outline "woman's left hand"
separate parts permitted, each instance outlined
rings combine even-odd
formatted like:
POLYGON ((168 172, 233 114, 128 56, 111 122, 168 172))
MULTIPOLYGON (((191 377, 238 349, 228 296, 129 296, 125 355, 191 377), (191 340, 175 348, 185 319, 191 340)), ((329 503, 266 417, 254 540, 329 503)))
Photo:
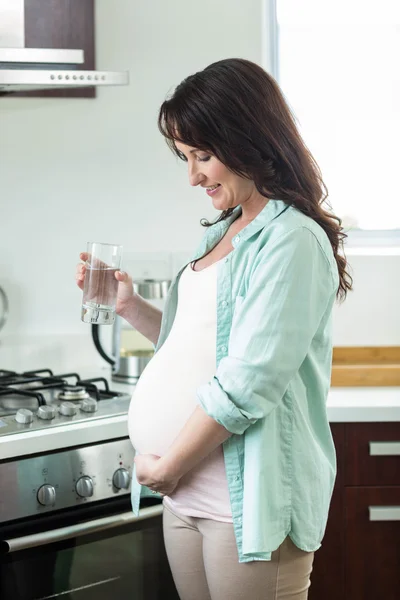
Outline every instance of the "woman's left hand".
POLYGON ((162 459, 158 456, 151 454, 147 454, 145 455, 138 455, 135 457, 136 473, 138 483, 146 486, 152 490, 164 496, 168 496, 174 491, 178 484, 180 478, 168 472, 164 467, 162 459))

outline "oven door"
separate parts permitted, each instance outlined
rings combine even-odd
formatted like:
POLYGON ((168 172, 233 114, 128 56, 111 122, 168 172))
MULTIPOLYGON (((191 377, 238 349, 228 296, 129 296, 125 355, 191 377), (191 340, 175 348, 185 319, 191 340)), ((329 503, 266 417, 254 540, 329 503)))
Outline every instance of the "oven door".
POLYGON ((105 516, 100 516, 78 523, 72 523, 66 518, 58 518, 58 526, 33 533, 5 538, 3 529, 0 547, 0 599, 5 600, 44 600, 56 598, 62 600, 109 600, 115 598, 122 598, 139 600, 174 599, 179 600, 166 557, 162 531, 162 505, 159 503, 142 507, 136 518, 126 505, 124 511, 105 516))

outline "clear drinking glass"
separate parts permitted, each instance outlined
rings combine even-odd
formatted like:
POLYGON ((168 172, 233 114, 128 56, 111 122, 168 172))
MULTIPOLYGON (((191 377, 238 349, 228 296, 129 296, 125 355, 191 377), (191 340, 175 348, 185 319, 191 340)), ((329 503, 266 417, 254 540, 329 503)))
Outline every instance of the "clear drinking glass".
POLYGON ((99 324, 113 324, 115 320, 115 314, 118 286, 118 282, 115 276, 116 271, 121 269, 122 250, 122 246, 110 244, 94 242, 87 242, 87 249, 88 257, 86 263, 86 271, 84 283, 81 317, 82 321, 86 323, 99 324))

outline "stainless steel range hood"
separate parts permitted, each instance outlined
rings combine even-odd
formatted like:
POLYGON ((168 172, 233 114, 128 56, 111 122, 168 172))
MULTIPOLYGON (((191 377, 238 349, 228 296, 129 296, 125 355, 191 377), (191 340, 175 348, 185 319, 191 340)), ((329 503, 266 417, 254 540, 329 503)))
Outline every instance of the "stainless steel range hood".
POLYGON ((92 71, 81 70, 77 67, 84 63, 84 50, 48 49, 25 48, 25 15, 24 0, 0 0, 0 92, 18 92, 94 86, 127 85, 129 81, 128 72, 92 71))

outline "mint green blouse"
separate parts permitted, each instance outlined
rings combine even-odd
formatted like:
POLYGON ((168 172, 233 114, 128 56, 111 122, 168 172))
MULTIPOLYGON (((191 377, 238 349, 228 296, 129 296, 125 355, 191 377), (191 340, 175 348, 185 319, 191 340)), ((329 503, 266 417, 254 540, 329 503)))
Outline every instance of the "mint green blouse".
MULTIPOLYGON (((198 402, 209 415, 233 434, 223 445, 225 462, 239 562, 268 560, 287 536, 302 550, 313 551, 319 548, 324 534, 336 472, 336 456, 326 411, 326 401, 330 384, 332 349, 332 309, 339 283, 338 270, 327 235, 317 223, 284 202, 271 200, 252 222, 232 239, 233 251, 218 264, 217 304, 216 369, 214 378, 197 389, 198 402)), ((208 228, 200 245, 192 260, 202 257, 217 244, 242 209, 238 206, 229 218, 208 228)), ((162 346, 172 328, 177 306, 177 287, 182 268, 171 285, 164 312, 156 351, 162 346)), ((131 495, 133 512, 138 513, 141 488, 134 474, 131 495)))

